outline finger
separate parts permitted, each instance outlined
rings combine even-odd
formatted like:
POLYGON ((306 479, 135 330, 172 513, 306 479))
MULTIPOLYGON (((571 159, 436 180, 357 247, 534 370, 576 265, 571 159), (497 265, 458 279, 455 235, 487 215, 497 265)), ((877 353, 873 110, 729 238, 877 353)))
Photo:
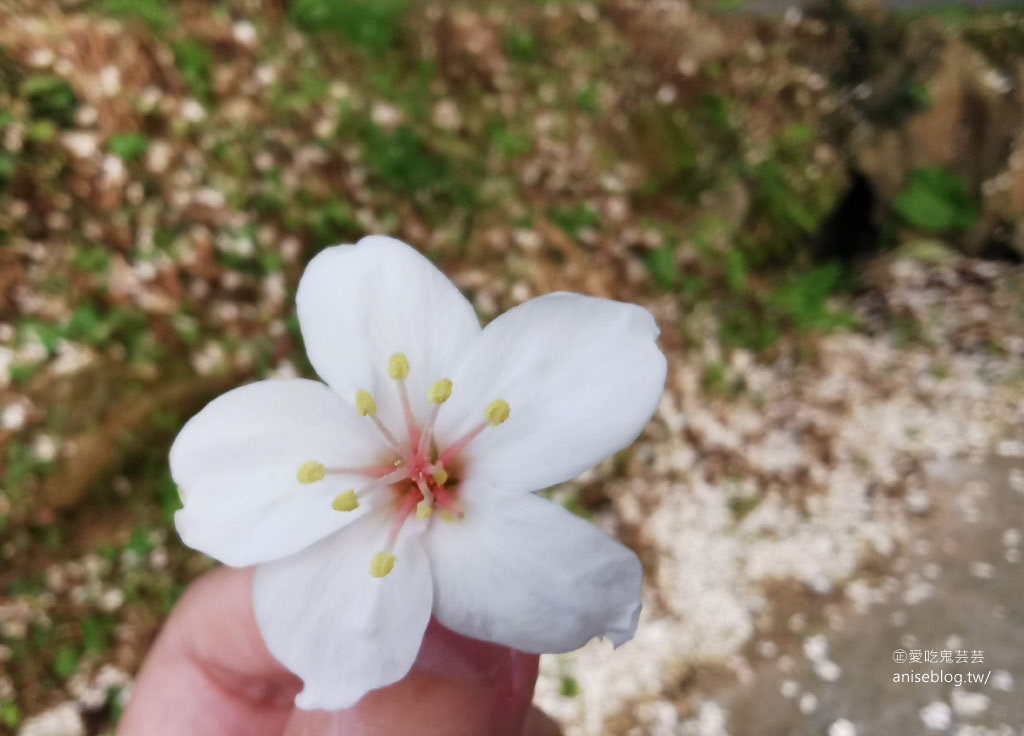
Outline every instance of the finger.
MULTIPOLYGON (((296 711, 285 732, 286 736, 338 736, 355 733, 373 736, 414 734, 421 736, 521 736, 530 713, 533 690, 537 675, 538 658, 495 645, 463 637, 431 622, 415 667, 402 681, 368 694, 352 708, 340 712, 296 711)), ((524 732, 543 736, 559 732, 537 730, 524 732)), ((537 729, 543 726, 543 721, 535 721, 537 729)))
POLYGON ((527 717, 522 736, 563 736, 563 733, 559 725, 550 717, 545 713, 536 707, 532 707, 527 717))
POLYGON ((203 577, 191 586, 176 607, 153 646, 136 681, 130 702, 117 731, 118 736, 280 736, 288 720, 301 682, 282 667, 267 650, 256 624, 252 607, 252 571, 220 568, 203 577))

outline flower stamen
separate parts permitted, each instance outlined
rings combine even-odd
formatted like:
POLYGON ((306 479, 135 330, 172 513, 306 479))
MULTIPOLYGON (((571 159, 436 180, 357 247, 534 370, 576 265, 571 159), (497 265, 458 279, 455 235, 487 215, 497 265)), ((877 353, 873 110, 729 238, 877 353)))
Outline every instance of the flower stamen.
POLYGON ((502 399, 496 399, 489 404, 484 411, 484 415, 486 419, 492 426, 496 427, 505 422, 510 417, 510 408, 508 403, 502 399))
POLYGON ((359 500, 372 492, 396 483, 409 477, 409 471, 404 466, 393 472, 379 478, 357 491, 355 495, 359 500))
POLYGON ((356 392, 356 405, 358 413, 362 416, 370 418, 390 446, 392 450, 400 455, 402 454, 402 449, 398 441, 381 421, 377 415, 377 406, 374 398, 370 392, 362 389, 356 392))
POLYGON ((497 399, 489 404, 484 411, 485 421, 475 427, 466 434, 447 447, 438 459, 437 465, 446 466, 471 442, 489 426, 496 427, 505 422, 510 414, 510 407, 504 399, 497 399))
POLYGON ((377 414, 378 409, 374 398, 370 392, 362 389, 356 392, 356 405, 358 413, 362 416, 373 416, 377 414))
POLYGON ((325 468, 322 463, 314 460, 310 460, 300 465, 297 471, 297 478, 300 483, 305 484, 310 484, 322 480, 325 475, 325 468))
POLYGON ((338 511, 347 512, 354 510, 359 506, 357 495, 353 489, 349 489, 335 497, 332 503, 332 508, 338 511))
POLYGON ((394 380, 399 381, 403 381, 408 377, 410 370, 409 362, 404 353, 399 352, 392 355, 389 360, 388 374, 394 380))
POLYGON ((419 432, 412 409, 405 381, 409 374, 410 370, 408 359, 403 353, 395 353, 390 357, 388 371, 389 375, 397 384, 411 446, 413 448, 418 447, 420 437, 419 432))
POLYGON ((396 467, 400 467, 402 463, 399 460, 397 465, 382 465, 355 467, 326 467, 317 460, 309 460, 301 465, 297 471, 297 478, 301 484, 310 484, 318 482, 324 479, 326 475, 353 475, 376 479, 394 472, 396 467))
POLYGON ((419 503, 420 495, 417 490, 411 489, 404 497, 393 520, 386 548, 387 551, 393 551, 400 531, 405 522, 419 503))
POLYGON ((430 517, 433 511, 433 505, 425 499, 423 499, 416 505, 416 516, 418 520, 424 520, 430 517))
POLYGON ((370 573, 373 577, 382 578, 389 574, 395 565, 396 557, 392 552, 382 551, 378 551, 371 560, 370 573))
POLYGON ((433 429, 441 406, 450 398, 452 390, 452 382, 446 378, 442 378, 431 385, 428 391, 428 400, 433 406, 424 425, 417 450, 417 457, 423 457, 433 437, 433 429))
POLYGON ((379 478, 395 470, 395 466, 391 465, 379 465, 375 466, 326 468, 324 468, 325 474, 340 475, 353 475, 362 476, 370 478, 379 478))

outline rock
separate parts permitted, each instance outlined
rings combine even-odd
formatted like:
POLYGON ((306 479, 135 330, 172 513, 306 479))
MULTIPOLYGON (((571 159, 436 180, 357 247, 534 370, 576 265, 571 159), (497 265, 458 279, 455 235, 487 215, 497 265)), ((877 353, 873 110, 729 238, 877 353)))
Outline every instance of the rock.
POLYGON ((956 251, 948 244, 940 240, 928 239, 921 239, 908 241, 900 245, 893 254, 898 259, 905 259, 919 262, 925 264, 947 264, 955 262, 958 257, 956 251))
POLYGON ((959 177, 979 203, 980 216, 975 225, 956 239, 954 245, 970 254, 982 254, 993 240, 1003 242, 1024 256, 1024 139, 1019 132, 1024 126, 1024 100, 1021 93, 1011 94, 1024 78, 1024 64, 1020 64, 1012 79, 988 62, 981 53, 959 37, 952 37, 943 44, 938 63, 924 83, 928 108, 894 128, 859 125, 850 136, 856 168, 867 177, 882 201, 891 202, 906 186, 915 168, 940 168, 959 177))

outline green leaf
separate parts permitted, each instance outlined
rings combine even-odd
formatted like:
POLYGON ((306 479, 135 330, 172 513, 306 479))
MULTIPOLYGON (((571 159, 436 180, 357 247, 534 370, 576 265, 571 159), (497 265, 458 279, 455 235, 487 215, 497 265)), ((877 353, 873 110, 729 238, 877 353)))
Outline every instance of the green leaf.
POLYGON ((171 44, 175 59, 175 63, 183 79, 194 97, 205 105, 209 105, 212 99, 212 75, 213 61, 210 51, 200 39, 193 37, 189 37, 171 44))
POLYGON ((5 153, 0 153, 0 190, 6 187, 14 177, 17 164, 17 159, 13 154, 5 153))
POLYGON ((563 697, 575 697, 579 695, 580 690, 580 686, 577 680, 570 675, 565 675, 561 678, 560 693, 563 697))
POLYGON ((109 645, 104 623, 101 619, 91 616, 86 616, 81 620, 84 647, 86 652, 97 654, 101 654, 107 651, 109 645))
POLYGON ((13 702, 5 702, 0 705, 0 722, 9 729, 13 730, 18 727, 21 719, 21 715, 18 705, 13 702))
POLYGON ((327 31, 337 33, 354 45, 370 52, 380 53, 394 47, 401 31, 401 23, 408 4, 407 0, 294 0, 289 11, 290 21, 306 32, 327 31))
POLYGON ((146 152, 148 148, 149 142, 147 137, 138 133, 125 133, 112 136, 108 142, 108 147, 113 154, 127 161, 139 160, 146 152))
POLYGON ((110 265, 110 257, 108 249, 104 246, 99 244, 83 244, 75 249, 72 258, 72 264, 81 270, 91 274, 102 274, 108 272, 110 265))
POLYGON ((896 198, 893 207, 902 220, 915 229, 929 233, 962 231, 968 229, 977 221, 979 214, 977 203, 971 197, 964 182, 956 175, 936 167, 917 168, 912 172, 909 184, 896 198))
POLYGON ((104 12, 115 17, 138 20, 145 24, 158 33, 165 33, 176 21, 176 12, 173 5, 162 0, 104 0, 101 7, 104 12))
POLYGON ((663 246, 650 251, 645 258, 645 264, 657 287, 664 291, 672 291, 680 281, 680 274, 673 249, 663 246))
POLYGON ((79 667, 79 654, 75 649, 69 646, 65 646, 58 650, 54 658, 52 665, 54 673, 62 680, 67 680, 77 672, 79 667))
POLYGON ((51 75, 37 75, 25 78, 20 86, 20 93, 27 101, 34 117, 49 120, 58 125, 65 127, 73 126, 75 110, 78 103, 77 98, 70 84, 62 78, 51 75))

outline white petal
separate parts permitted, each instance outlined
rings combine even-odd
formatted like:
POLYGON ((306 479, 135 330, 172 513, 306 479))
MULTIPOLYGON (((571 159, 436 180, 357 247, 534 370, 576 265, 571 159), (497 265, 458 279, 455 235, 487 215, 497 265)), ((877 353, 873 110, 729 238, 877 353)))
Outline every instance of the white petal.
POLYGON ((659 331, 650 313, 638 306, 560 292, 528 301, 497 318, 485 328, 451 378, 455 389, 439 415, 437 433, 442 448, 480 423, 483 410, 493 399, 504 399, 512 409, 506 423, 486 430, 465 449, 465 479, 486 481, 503 490, 534 491, 570 479, 632 442, 647 424, 663 391, 667 362, 655 343, 659 331))
POLYGON ((388 237, 370 236, 356 244, 325 249, 310 262, 299 284, 296 300, 298 313, 309 359, 321 378, 351 402, 359 389, 370 391, 376 399, 382 419, 397 436, 403 427, 397 390, 387 373, 389 357, 403 351, 411 364, 407 386, 416 415, 422 420, 427 410, 427 390, 434 381, 449 377, 450 369, 481 330, 472 306, 442 273, 410 246, 388 237))
POLYGON ((434 578, 434 615, 440 623, 461 634, 532 653, 566 652, 580 647, 595 636, 607 636, 617 645, 633 637, 641 606, 642 569, 636 555, 597 528, 551 502, 529 494, 472 493, 468 488, 464 496, 466 517, 458 522, 435 521, 425 539, 434 578))
POLYGON ((330 505, 337 493, 367 483, 364 478, 328 474, 323 481, 304 485, 297 480, 298 467, 312 459, 331 467, 360 467, 380 463, 386 456, 384 447, 372 427, 352 407, 320 382, 298 379, 262 381, 237 388, 215 399, 183 427, 170 451, 171 474, 181 490, 184 506, 174 518, 184 543, 232 566, 245 566, 290 555, 363 515, 369 508, 365 505, 351 512, 335 512, 330 505))
POLYGON ((382 508, 295 556, 256 568, 254 598, 255 616, 270 652, 286 667, 304 680, 304 689, 295 700, 298 708, 335 710, 351 706, 370 690, 396 682, 408 673, 417 656, 431 613, 432 587, 429 565, 418 536, 401 535, 395 550, 396 560, 393 570, 381 579, 370 575, 371 557, 385 545, 392 512, 382 508))

